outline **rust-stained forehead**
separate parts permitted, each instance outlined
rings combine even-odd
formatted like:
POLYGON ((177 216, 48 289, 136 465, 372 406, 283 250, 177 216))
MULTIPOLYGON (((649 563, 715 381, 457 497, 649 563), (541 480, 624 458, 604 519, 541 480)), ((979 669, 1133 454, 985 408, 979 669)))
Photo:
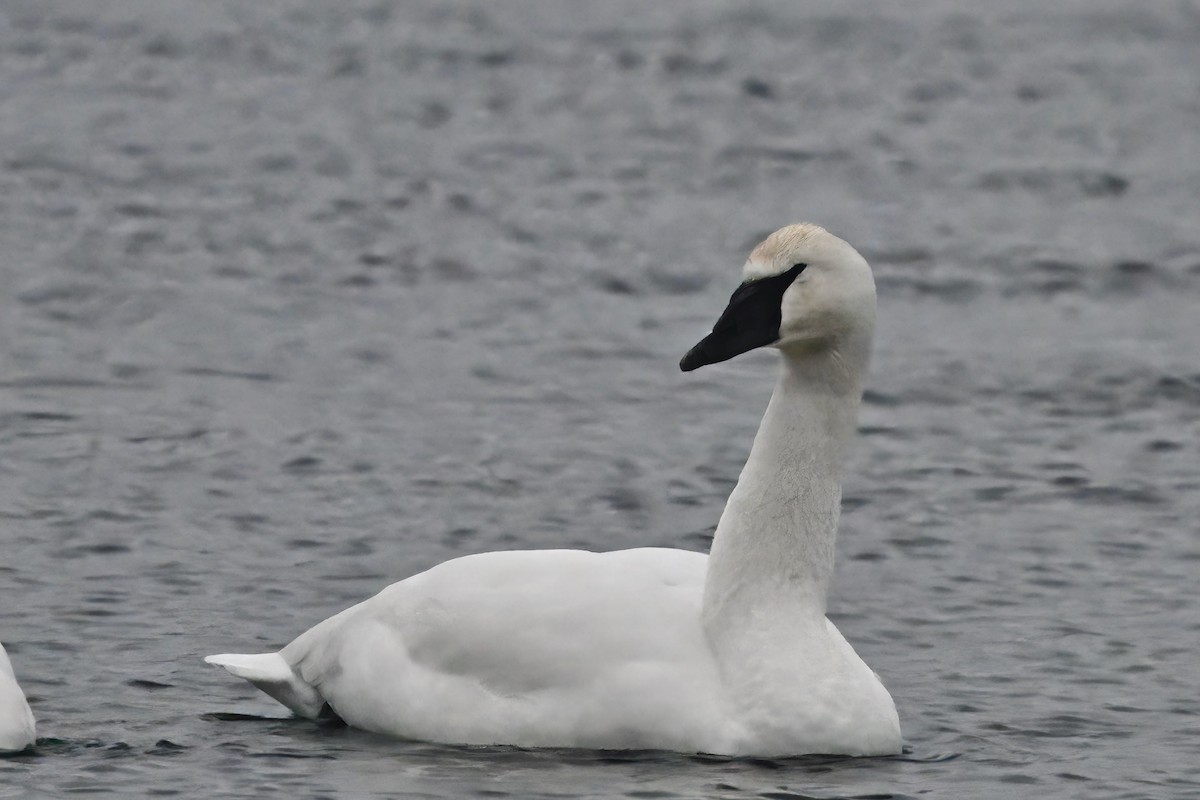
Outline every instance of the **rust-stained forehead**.
POLYGON ((780 229, 771 234, 767 238, 754 248, 749 257, 749 261, 756 262, 766 265, 773 264, 780 255, 793 251, 798 247, 827 234, 823 228, 817 225, 809 223, 796 223, 780 229))

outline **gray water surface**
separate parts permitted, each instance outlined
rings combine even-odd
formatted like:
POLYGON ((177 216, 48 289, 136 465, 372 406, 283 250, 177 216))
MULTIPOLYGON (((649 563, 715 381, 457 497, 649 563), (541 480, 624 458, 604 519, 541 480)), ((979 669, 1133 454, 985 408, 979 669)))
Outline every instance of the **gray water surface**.
POLYGON ((6 1, 0 14, 0 631, 40 723, 37 753, 0 761, 0 797, 120 796, 711 797, 1159 798, 1200 796, 1200 314, 1200 7, 1196 3, 998 2, 966 14, 952 1, 893 4, 227 2, 6 1), (856 244, 876 267, 880 328, 858 449, 848 471, 831 616, 896 697, 909 751, 900 759, 733 760, 700 756, 465 748, 403 742, 295 720, 249 686, 200 662, 205 653, 273 649, 325 617, 447 557, 500 548, 669 546, 705 550, 773 386, 773 354, 764 351, 685 377, 675 364, 722 310, 748 248, 771 229, 802 218, 817 221, 856 244))

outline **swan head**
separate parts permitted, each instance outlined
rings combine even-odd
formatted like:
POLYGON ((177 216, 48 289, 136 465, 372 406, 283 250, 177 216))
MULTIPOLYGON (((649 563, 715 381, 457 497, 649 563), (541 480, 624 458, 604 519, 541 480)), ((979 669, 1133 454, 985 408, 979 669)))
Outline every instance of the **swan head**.
POLYGON ((868 263, 852 246, 815 224, 799 223, 780 228, 753 249, 742 270, 742 283, 734 292, 712 331, 685 355, 679 365, 684 372, 723 361, 758 347, 772 346, 794 354, 832 352, 845 356, 849 351, 861 351, 864 360, 869 350, 875 322, 875 286, 868 263))

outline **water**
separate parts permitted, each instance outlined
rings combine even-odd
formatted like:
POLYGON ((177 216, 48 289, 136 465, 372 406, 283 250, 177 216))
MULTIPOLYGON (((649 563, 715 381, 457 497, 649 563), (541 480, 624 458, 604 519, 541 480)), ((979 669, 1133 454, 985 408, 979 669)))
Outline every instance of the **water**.
POLYGON ((1057 3, 1052 10, 1006 1, 966 15, 951 1, 888 6, 690 3, 197 3, 6 2, 0 12, 0 543, 0 631, 40 721, 37 754, 0 761, 0 796, 135 795, 517 797, 1197 797, 1200 659, 1200 362, 1200 236, 1194 205, 1200 182, 1200 8, 1195 4, 1057 3), (211 651, 268 649, 392 581, 459 554, 509 547, 662 545, 704 549, 773 386, 772 354, 761 352, 684 377, 674 364, 721 311, 747 249, 769 230, 798 218, 818 221, 857 245, 876 266, 881 330, 860 443, 850 468, 831 615, 896 696, 909 751, 902 759, 733 760, 694 756, 458 748, 396 741, 287 719, 266 697, 199 660, 211 651))

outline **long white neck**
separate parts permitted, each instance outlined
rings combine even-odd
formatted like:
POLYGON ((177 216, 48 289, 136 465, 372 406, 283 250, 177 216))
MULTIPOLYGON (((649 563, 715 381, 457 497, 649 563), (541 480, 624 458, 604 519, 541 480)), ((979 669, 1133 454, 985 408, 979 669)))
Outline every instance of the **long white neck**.
POLYGON ((826 597, 833 568, 836 535, 840 513, 842 465, 854 432, 869 350, 869 341, 844 350, 783 351, 783 370, 753 444, 751 453, 719 522, 709 558, 703 604, 704 624, 710 639, 721 640, 728 632, 812 623, 824 624, 826 597))

